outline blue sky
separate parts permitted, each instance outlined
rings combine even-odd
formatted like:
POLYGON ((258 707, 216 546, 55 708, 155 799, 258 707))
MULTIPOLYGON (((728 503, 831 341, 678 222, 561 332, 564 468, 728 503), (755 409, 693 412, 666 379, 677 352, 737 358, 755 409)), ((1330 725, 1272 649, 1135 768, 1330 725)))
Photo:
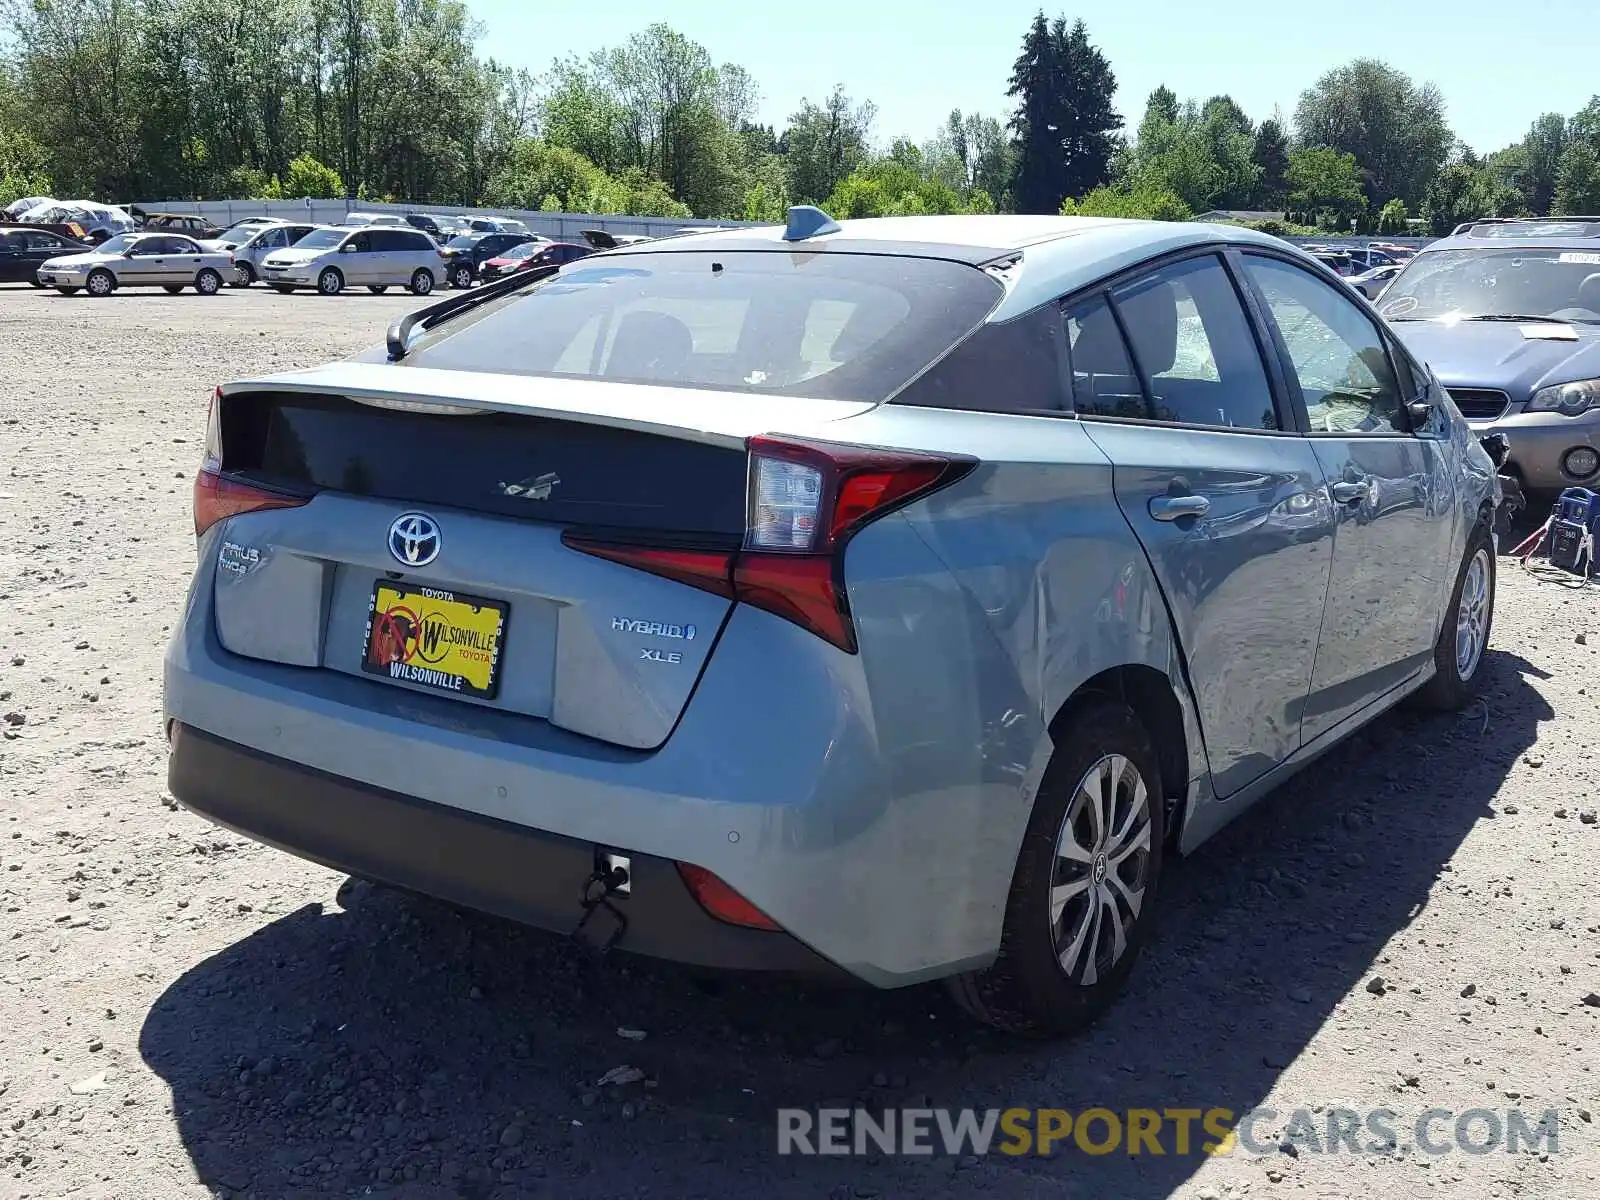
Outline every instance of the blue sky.
MULTIPOLYGON (((1600 36, 1600 0, 1522 0, 1510 5, 1482 0, 1408 0, 1403 4, 1350 4, 1351 22, 1344 28, 1329 19, 1330 5, 1293 5, 1280 0, 1135 0, 1131 4, 1066 7, 1067 16, 1082 15, 1118 77, 1117 106, 1135 126, 1150 90, 1163 82, 1184 99, 1228 92, 1257 121, 1279 106, 1290 117, 1299 94, 1326 70, 1358 56, 1378 56, 1420 81, 1435 81, 1445 93, 1452 129, 1482 153, 1519 140, 1536 115, 1551 110, 1570 115, 1600 89, 1593 58, 1600 36), (1284 15, 1296 8, 1316 14, 1299 26, 1284 15), (1391 13, 1382 23, 1360 17, 1391 13)), ((513 0, 466 0, 488 33, 480 49, 500 60, 542 72, 555 56, 612 45, 655 21, 664 21, 706 46, 715 60, 746 66, 761 87, 763 119, 780 127, 804 96, 819 100, 837 82, 878 107, 874 138, 884 144, 900 134, 924 141, 952 107, 999 116, 1009 111, 1005 80, 1039 0, 870 0, 767 4, 741 0, 697 0, 677 5, 615 0, 587 7, 513 0)))

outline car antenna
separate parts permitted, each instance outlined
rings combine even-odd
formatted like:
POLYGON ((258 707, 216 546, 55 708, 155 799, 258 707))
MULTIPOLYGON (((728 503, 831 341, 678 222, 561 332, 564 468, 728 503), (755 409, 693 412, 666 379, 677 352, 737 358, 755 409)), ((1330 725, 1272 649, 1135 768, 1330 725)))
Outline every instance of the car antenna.
POLYGON ((841 232, 841 226, 823 210, 815 206, 807 205, 796 205, 788 209, 787 224, 783 237, 784 241, 797 241, 820 235, 841 232))

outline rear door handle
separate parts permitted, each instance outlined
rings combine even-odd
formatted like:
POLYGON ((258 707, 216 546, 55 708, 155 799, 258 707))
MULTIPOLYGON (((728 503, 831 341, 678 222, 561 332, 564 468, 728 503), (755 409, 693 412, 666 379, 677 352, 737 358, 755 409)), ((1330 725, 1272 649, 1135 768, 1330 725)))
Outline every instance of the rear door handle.
POLYGON ((1186 517, 1202 517, 1209 512, 1210 502, 1206 497, 1197 495, 1182 495, 1178 496, 1158 496, 1150 499, 1148 507, 1151 516, 1158 521, 1169 522, 1176 521, 1186 517))
POLYGON ((1334 501, 1343 504, 1351 504, 1358 503, 1366 499, 1369 494, 1369 485, 1365 482, 1340 482, 1333 485, 1331 491, 1334 501))

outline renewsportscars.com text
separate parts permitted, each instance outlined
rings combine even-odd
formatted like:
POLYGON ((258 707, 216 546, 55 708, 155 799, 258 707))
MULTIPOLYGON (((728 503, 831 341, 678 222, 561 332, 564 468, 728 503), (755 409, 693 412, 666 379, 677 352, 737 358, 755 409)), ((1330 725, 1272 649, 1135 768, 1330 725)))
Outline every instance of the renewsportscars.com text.
POLYGON ((1071 1149, 1089 1155, 1190 1155, 1269 1154, 1291 1145, 1301 1154, 1362 1155, 1415 1151, 1427 1155, 1539 1152, 1558 1154, 1559 1115, 1552 1109, 1536 1114, 1519 1110, 1429 1108, 1409 1117, 1385 1108, 1361 1111, 1343 1108, 1279 1110, 1261 1107, 1238 1113, 1222 1107, 1113 1110, 1097 1107, 1080 1110, 1011 1108, 1007 1109, 780 1109, 777 1114, 778 1152, 787 1155, 1050 1155, 1071 1149))

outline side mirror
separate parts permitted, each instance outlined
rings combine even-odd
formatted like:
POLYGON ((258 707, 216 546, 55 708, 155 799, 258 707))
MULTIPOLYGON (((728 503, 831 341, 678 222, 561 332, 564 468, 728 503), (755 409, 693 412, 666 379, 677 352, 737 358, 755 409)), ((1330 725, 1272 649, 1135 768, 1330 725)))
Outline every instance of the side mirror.
POLYGON ((340 246, 340 253, 353 253, 356 249, 355 244, 346 242, 340 246))
POLYGON ((1411 427, 1414 431, 1424 428, 1431 422, 1434 405, 1428 400, 1414 400, 1406 405, 1411 427))

